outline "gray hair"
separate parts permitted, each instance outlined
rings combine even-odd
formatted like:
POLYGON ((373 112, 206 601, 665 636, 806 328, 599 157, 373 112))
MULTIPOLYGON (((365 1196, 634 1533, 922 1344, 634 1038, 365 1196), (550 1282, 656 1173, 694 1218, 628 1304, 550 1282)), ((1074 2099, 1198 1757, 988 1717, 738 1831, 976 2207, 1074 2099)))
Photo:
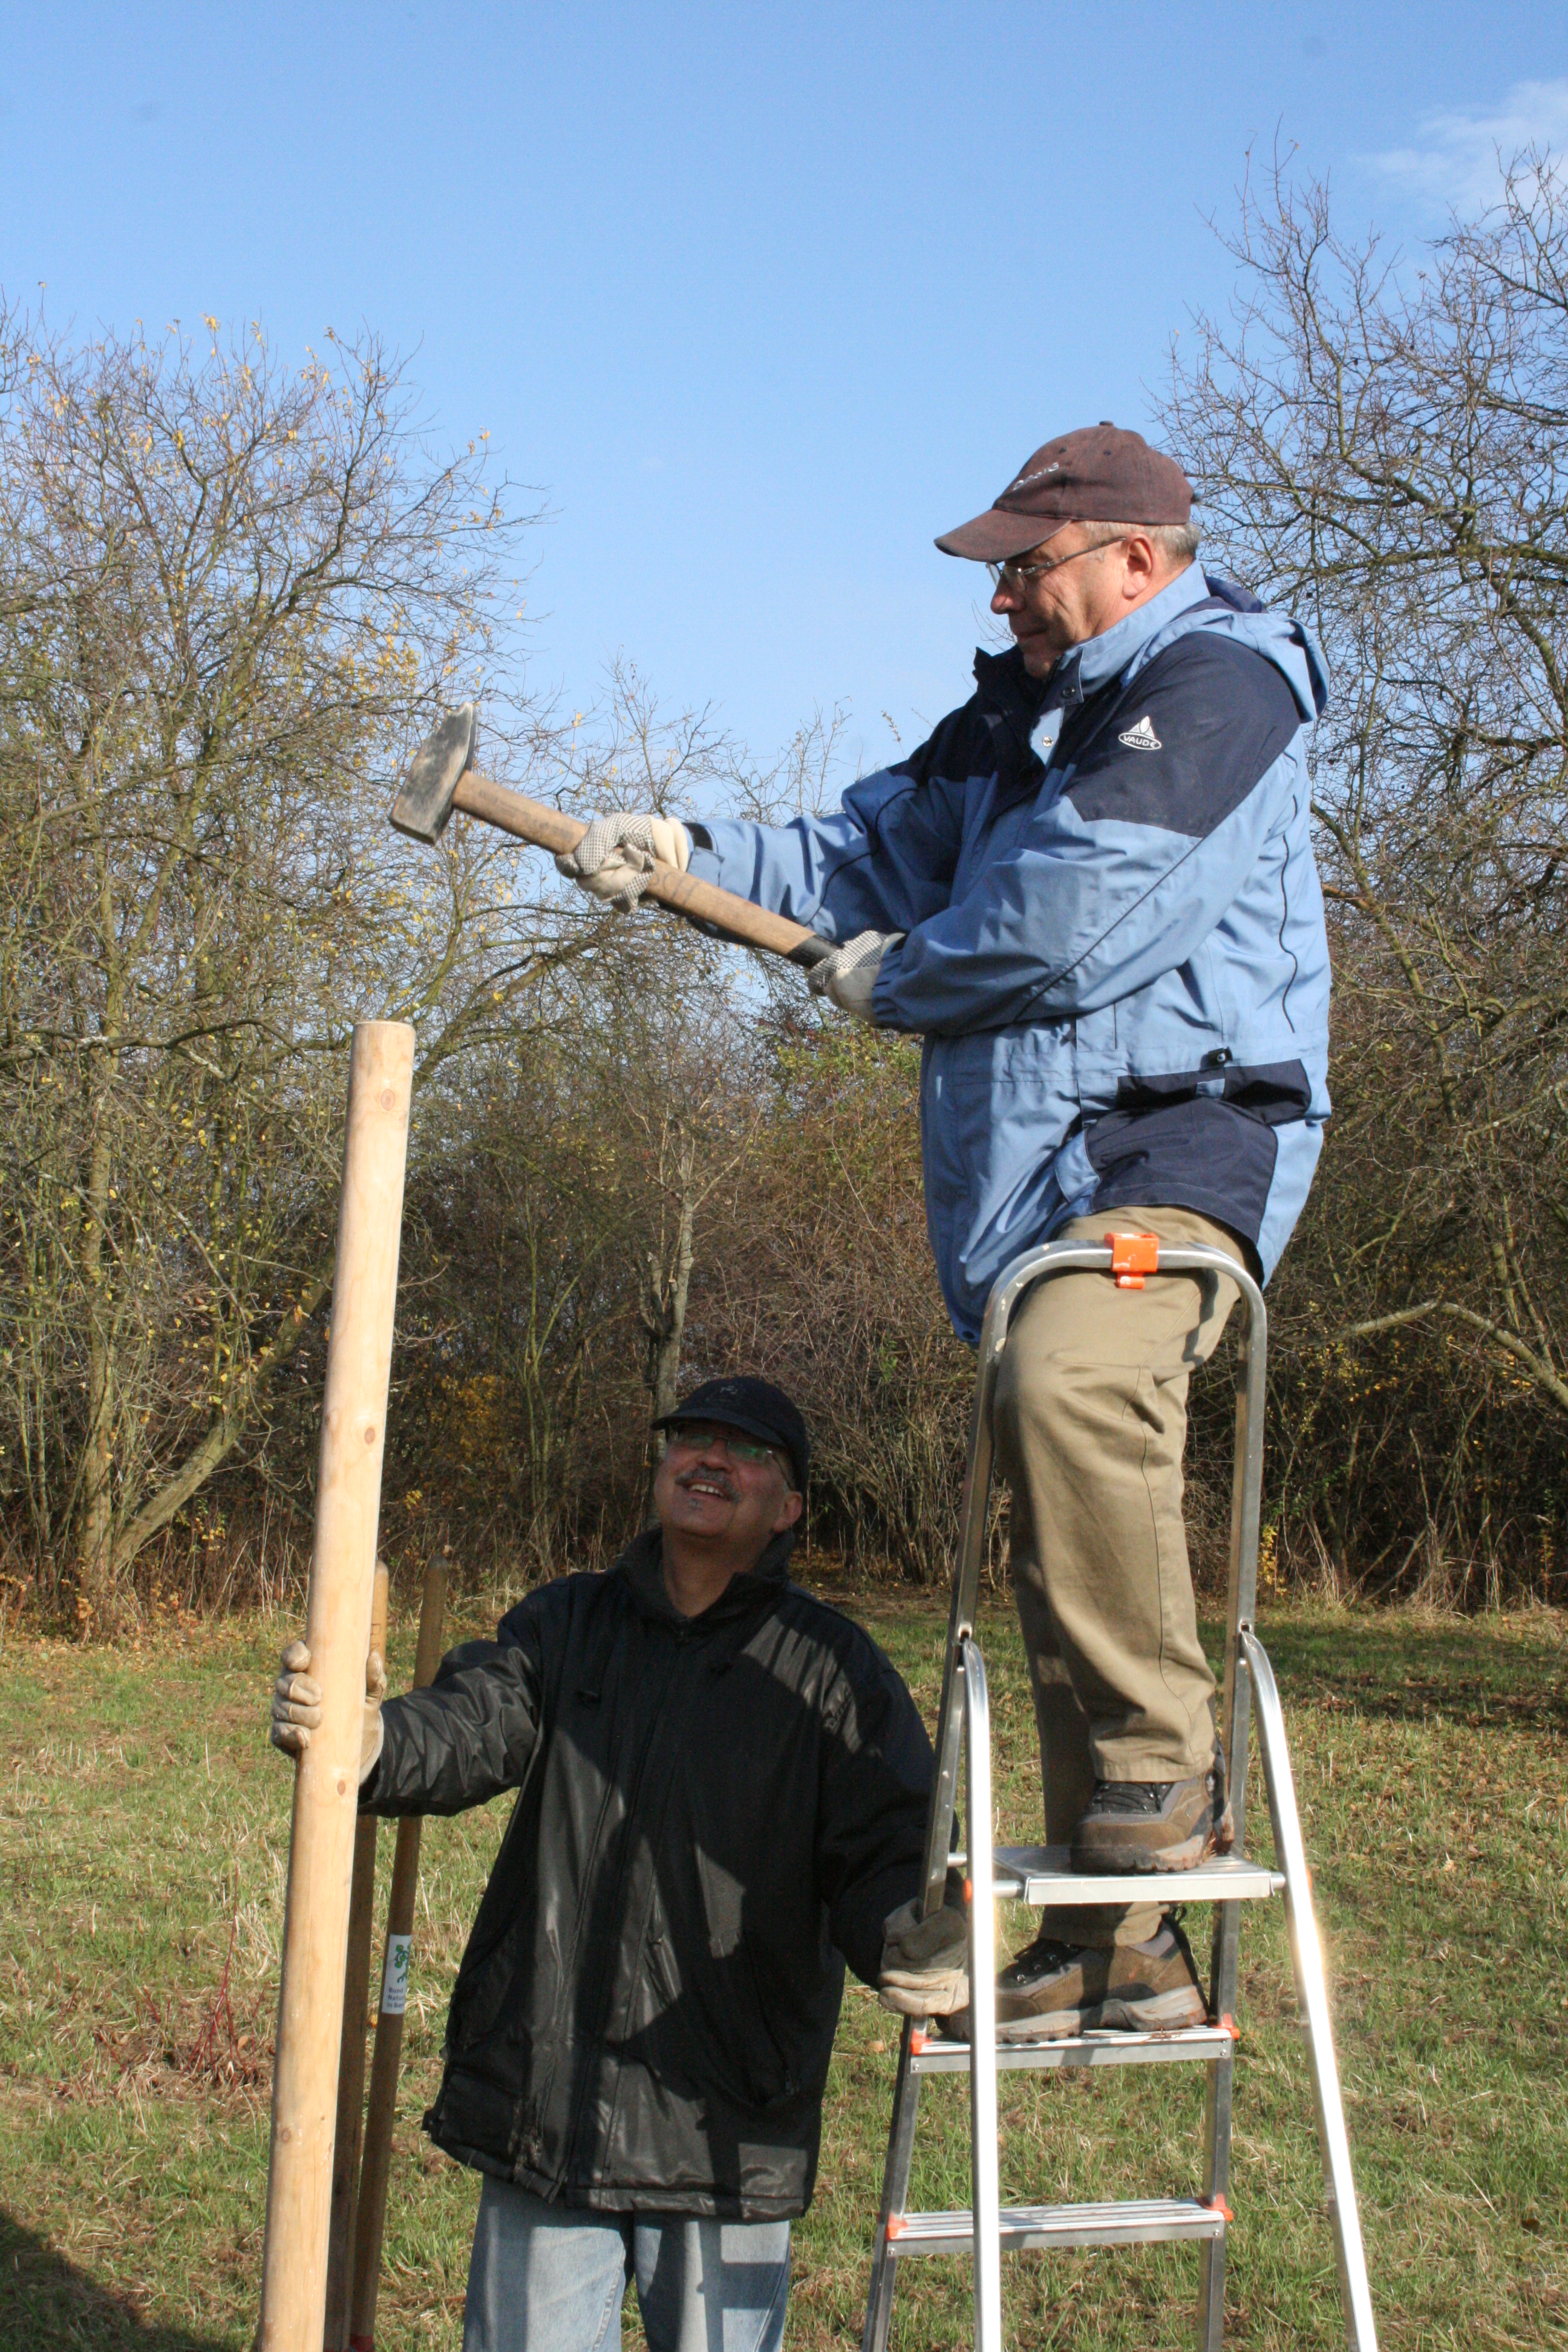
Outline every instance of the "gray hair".
POLYGON ((1154 524, 1126 521, 1086 521, 1080 526, 1089 536, 1088 544, 1094 547, 1106 546, 1134 532, 1147 537, 1159 553, 1173 566, 1181 566, 1195 558, 1202 536, 1197 522, 1191 520, 1184 524, 1154 524))

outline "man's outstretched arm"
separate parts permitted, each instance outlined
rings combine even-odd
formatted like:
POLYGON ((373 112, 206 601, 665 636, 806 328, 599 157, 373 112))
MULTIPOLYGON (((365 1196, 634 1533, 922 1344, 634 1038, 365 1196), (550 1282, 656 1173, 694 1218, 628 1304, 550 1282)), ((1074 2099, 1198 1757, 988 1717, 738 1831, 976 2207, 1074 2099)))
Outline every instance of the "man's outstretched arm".
MULTIPOLYGON (((513 1612, 500 1640, 463 1644, 447 1654, 429 1687, 384 1703, 385 1678, 379 1657, 367 1661, 367 1689, 361 1765, 360 1808, 379 1814, 453 1813, 478 1804, 521 1782, 538 1738, 542 1679, 540 1627, 527 1612, 513 1612)), ((269 1730, 271 1744, 294 1756, 301 1754, 321 1717, 321 1693, 310 1672, 310 1654, 302 1641, 286 1646, 273 1693, 269 1730)))
POLYGON ((561 871, 595 895, 625 910, 637 902, 654 860, 678 866, 843 944, 865 931, 900 934, 946 907, 963 837, 963 784, 974 720, 970 705, 946 719, 929 740, 895 767, 863 776, 847 792, 839 809, 773 826, 724 817, 679 822, 647 812, 615 812, 595 821, 575 851, 556 861, 561 871))

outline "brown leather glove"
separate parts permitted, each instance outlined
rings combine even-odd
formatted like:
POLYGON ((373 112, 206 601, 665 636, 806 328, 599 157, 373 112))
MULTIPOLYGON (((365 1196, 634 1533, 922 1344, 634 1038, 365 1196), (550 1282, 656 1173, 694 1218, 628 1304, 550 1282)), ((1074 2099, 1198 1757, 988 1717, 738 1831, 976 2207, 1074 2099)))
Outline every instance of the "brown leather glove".
POLYGON ((885 1941, 879 1978, 879 2000, 883 2006, 898 2013, 917 2018, 949 2015, 968 2006, 970 1996, 967 1954, 967 1927, 965 1912, 945 1906, 921 1919, 918 1901, 911 1900, 889 1916, 884 1924, 885 1941))

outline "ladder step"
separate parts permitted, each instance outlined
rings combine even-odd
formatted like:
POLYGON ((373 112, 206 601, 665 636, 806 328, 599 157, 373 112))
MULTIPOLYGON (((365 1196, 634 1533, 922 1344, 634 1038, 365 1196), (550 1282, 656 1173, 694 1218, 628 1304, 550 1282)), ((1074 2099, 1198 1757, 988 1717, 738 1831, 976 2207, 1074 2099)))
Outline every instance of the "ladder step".
POLYGON ((1179 1872, 1108 1874, 1075 1872, 1071 1866, 1069 1846, 998 1847, 994 1854, 994 1893, 998 1898, 1016 1898, 1029 1907, 1154 1903, 1165 1904, 1267 1899, 1284 1891, 1284 1875, 1237 1854, 1215 1856, 1192 1869, 1179 1872))
MULTIPOLYGON (((1229 2026, 1206 2026, 1158 2032, 1097 2031, 1050 2040, 997 2040, 996 2061, 998 2070, 1036 2069, 1177 2063, 1184 2061, 1212 2062, 1231 2053, 1237 2037, 1229 2026)), ((916 2075, 968 2072, 971 2061, 970 2044, 929 2036, 917 2029, 910 2041, 910 2072, 916 2075)))
MULTIPOLYGON (((1000 2215, 1000 2242, 1003 2252, 1046 2247, 1076 2247, 1187 2240, 1209 2240, 1221 2237, 1231 2216, 1223 2203, 1209 2204, 1195 2199, 1155 2199, 1119 2202, 1004 2207, 1000 2215)), ((887 2252, 899 2259, 916 2254, 963 2254, 973 2248, 973 2215, 966 2210, 942 2212, 912 2212, 890 2218, 887 2225, 887 2252)))

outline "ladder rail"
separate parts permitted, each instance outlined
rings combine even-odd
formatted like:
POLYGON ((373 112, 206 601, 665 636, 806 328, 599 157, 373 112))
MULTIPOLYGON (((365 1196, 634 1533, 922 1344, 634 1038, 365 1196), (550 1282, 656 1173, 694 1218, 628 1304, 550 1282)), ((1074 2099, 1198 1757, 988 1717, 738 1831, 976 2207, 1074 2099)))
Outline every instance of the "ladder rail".
MULTIPOLYGON (((1237 1366, 1234 1463, 1227 1578, 1226 1640, 1219 1718, 1235 1851, 1244 1853, 1251 1696, 1247 1661, 1238 1637, 1240 1625, 1255 1616, 1258 1559, 1260 1538, 1263 1443, 1266 1398, 1267 1308, 1244 1290, 1247 1317, 1241 1357, 1237 1366)), ((1203 2195, 1209 2201, 1229 2198, 1234 2084, 1234 2045, 1219 2054, 1208 2071, 1205 2105, 1203 2195)), ((1215 1913, 1210 1976, 1210 2014, 1217 2020, 1233 2019, 1237 2001, 1240 1916, 1232 1906, 1220 1906, 1215 1913)), ((1202 2260, 1198 2322, 1199 2352, 1221 2352, 1227 2242, 1223 2231, 1209 2242, 1202 2260)))
POLYGON ((912 2047, 918 2021, 906 2017, 902 2029, 884 2171, 884 2185, 877 2231, 861 2352, 887 2352, 896 2269, 889 2236, 889 2222, 906 2210, 921 2084, 920 2074, 912 2070, 912 2047))
POLYGON ((1280 1704, 1271 1664, 1249 1621, 1237 1628, 1256 1692, 1258 1735, 1278 1856, 1284 1872, 1287 1924, 1299 1998, 1309 2041, 1320 2141, 1324 2165, 1349 2352, 1376 2352, 1376 2338, 1329 2008, 1327 1987, 1280 1704))

